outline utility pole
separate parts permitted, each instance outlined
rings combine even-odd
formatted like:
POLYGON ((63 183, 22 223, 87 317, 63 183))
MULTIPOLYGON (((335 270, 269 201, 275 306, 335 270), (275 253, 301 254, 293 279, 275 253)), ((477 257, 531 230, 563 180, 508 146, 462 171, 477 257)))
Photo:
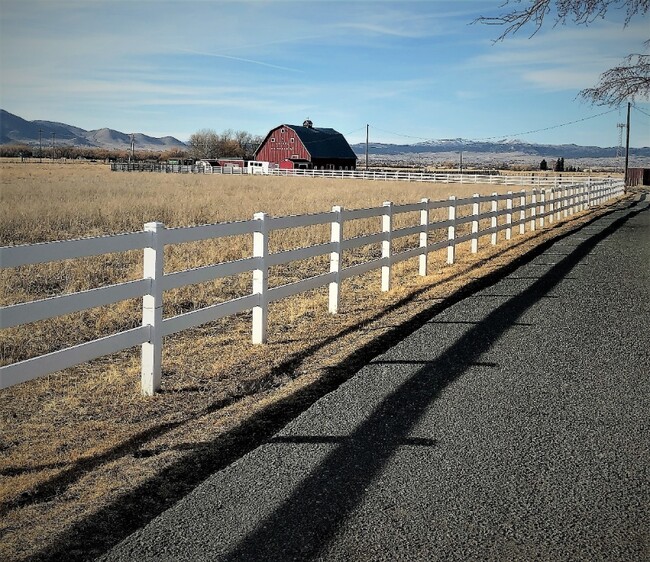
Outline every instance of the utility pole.
POLYGON ((55 157, 55 137, 56 133, 54 132, 52 132, 52 161, 54 161, 55 157))
POLYGON ((627 186, 628 182, 629 153, 630 131, 630 122, 631 102, 628 102, 627 107, 626 133, 626 140, 625 163, 625 168, 624 185, 627 186))
POLYGON ((39 162, 42 163, 42 129, 39 129, 39 162))
POLYGON ((369 124, 367 124, 366 129, 366 141, 365 162, 365 167, 366 171, 368 171, 369 159, 369 124))

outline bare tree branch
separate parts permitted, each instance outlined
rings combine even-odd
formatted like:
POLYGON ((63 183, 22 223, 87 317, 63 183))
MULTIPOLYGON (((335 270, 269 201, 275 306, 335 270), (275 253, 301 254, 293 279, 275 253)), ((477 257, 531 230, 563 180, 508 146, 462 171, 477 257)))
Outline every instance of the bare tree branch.
MULTIPOLYGON (((564 24, 569 20, 578 25, 587 25, 598 19, 604 18, 610 9, 626 9, 625 28, 636 15, 643 16, 650 10, 650 0, 507 0, 501 7, 520 6, 496 17, 480 17, 472 23, 506 26, 504 31, 495 41, 503 41, 507 36, 515 34, 530 23, 534 26, 533 36, 538 32, 549 14, 554 13, 554 25, 564 24)), ((624 101, 639 98, 648 98, 650 94, 650 54, 631 54, 618 66, 606 71, 601 75, 599 83, 595 87, 586 89, 580 92, 579 97, 587 101, 600 105, 618 105, 624 101)), ((650 41, 646 41, 646 48, 650 47, 650 41)))
POLYGON ((644 54, 631 54, 621 64, 604 72, 596 86, 582 90, 579 94, 580 98, 597 105, 619 105, 626 101, 632 101, 637 98, 650 100, 650 55, 644 54))
MULTIPOLYGON (((624 21, 626 27, 636 14, 643 15, 650 9, 650 0, 528 0, 528 5, 519 9, 515 9, 496 17, 480 17, 473 22, 491 25, 506 25, 505 30, 495 41, 502 41, 509 35, 513 35, 528 24, 532 23, 535 29, 531 36, 536 34, 542 26, 545 19, 551 12, 555 11, 555 20, 554 25, 566 23, 569 18, 577 25, 587 25, 598 19, 602 19, 610 9, 619 9, 626 8, 626 17, 624 21)), ((508 0, 501 6, 504 7, 515 4, 521 6, 525 0, 508 0)))

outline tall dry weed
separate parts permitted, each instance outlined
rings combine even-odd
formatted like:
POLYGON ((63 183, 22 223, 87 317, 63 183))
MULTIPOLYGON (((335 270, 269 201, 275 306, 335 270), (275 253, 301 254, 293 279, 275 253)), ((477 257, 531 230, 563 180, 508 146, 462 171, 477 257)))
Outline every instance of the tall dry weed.
MULTIPOLYGON (((477 186, 450 186, 434 184, 305 178, 285 178, 250 176, 223 176, 112 172, 104 165, 39 165, 3 164, 0 182, 0 245, 16 245, 120 233, 141 230, 146 222, 159 221, 169 228, 219 222, 251 219, 255 211, 279 216, 327 211, 337 204, 349 209, 380 206, 386 199, 398 203, 411 203, 427 196, 433 200, 446 199, 451 191, 458 196, 466 196, 477 190, 477 186)), ((142 274, 142 252, 132 251, 88 258, 0 270, 0 305, 6 305, 80 291, 140 278, 142 274)), ((139 303, 134 300, 5 330, 0 339, 0 360, 4 365, 138 325, 140 321, 139 303)), ((167 246, 165 250, 165 271, 170 272, 249 257, 253 251, 250 235, 227 238, 167 246)), ((165 316, 171 316, 251 293, 251 274, 245 274, 169 291, 164 296, 165 316)), ((329 240, 329 225, 273 231, 268 242, 272 252, 325 243, 329 240)), ((323 256, 270 268, 269 282, 272 287, 328 271, 328 258, 323 256)), ((347 221, 343 230, 346 239, 380 231, 380 218, 347 221)), ((343 266, 381 257, 380 246, 375 244, 345 252, 343 266)), ((310 306, 310 295, 293 297, 287 306, 289 317, 310 306)), ((395 216, 395 229, 418 224, 418 212, 395 216)), ((417 235, 395 240, 395 251, 401 251, 417 245, 417 235)), ((445 217, 443 210, 431 213, 431 219, 445 217)), ((442 232, 434 232, 430 238, 442 237, 442 232)))

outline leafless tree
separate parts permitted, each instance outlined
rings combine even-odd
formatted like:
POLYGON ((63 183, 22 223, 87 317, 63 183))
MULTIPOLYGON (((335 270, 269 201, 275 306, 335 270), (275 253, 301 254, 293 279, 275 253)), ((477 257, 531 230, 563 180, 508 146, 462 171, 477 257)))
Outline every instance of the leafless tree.
POLYGON ((252 135, 245 131, 234 131, 230 129, 223 131, 220 135, 211 129, 203 129, 191 135, 188 142, 191 156, 196 159, 207 158, 228 157, 233 158, 252 159, 254 151, 261 142, 262 138, 252 135))
MULTIPOLYGON (((618 105, 627 100, 633 100, 637 98, 650 98, 650 54, 631 54, 619 65, 604 72, 596 86, 582 90, 579 95, 586 100, 601 105, 618 105)), ((650 47, 650 40, 644 43, 646 48, 650 47)))
MULTIPOLYGON (((496 41, 501 41, 530 24, 534 27, 533 36, 539 31, 548 16, 554 12, 554 25, 561 24, 571 21, 579 25, 587 25, 598 19, 604 19, 610 10, 625 10, 624 26, 628 25, 635 17, 643 17, 650 10, 650 0, 506 0, 502 7, 509 6, 513 8, 496 17, 480 17, 475 22, 491 25, 506 26, 496 41)), ((592 88, 583 89, 579 95, 586 100, 599 105, 618 105, 625 101, 650 97, 650 55, 645 53, 630 54, 621 64, 603 73, 598 84, 592 88)), ((646 50, 650 47, 650 40, 643 43, 646 50)))
POLYGON ((189 150, 191 157, 197 159, 204 159, 215 158, 222 155, 219 154, 219 136, 213 129, 202 129, 192 134, 188 140, 189 150))

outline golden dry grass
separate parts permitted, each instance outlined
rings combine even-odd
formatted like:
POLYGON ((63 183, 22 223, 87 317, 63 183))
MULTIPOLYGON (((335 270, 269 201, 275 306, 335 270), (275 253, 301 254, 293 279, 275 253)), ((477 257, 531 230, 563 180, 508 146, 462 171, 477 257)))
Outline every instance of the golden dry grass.
MULTIPOLYGON (((340 315, 327 315, 326 288, 273 303, 270 311, 269 344, 250 346, 250 314, 240 314, 165 339, 163 366, 163 392, 149 399, 140 396, 138 349, 129 350, 0 392, 1 436, 0 557, 8 560, 54 556, 65 551, 70 559, 84 559, 102 551, 131 528, 115 522, 115 514, 146 517, 156 513, 194 483, 182 467, 219 453, 225 460, 241 448, 230 434, 324 379, 346 376, 396 328, 475 278, 485 275, 571 225, 556 225, 550 231, 525 235, 493 249, 485 238, 478 256, 469 254, 466 245, 459 248, 457 265, 445 266, 443 253, 432 255, 427 278, 418 278, 416 259, 395 267, 395 289, 381 294, 378 271, 344 282, 340 315), (153 481, 164 491, 148 511, 141 502, 129 513, 127 497, 142 499, 153 481)), ((323 211, 336 204, 349 208, 379 206, 385 199, 400 203, 492 192, 494 186, 417 184, 287 178, 111 173, 105 165, 24 165, 4 163, 0 169, 0 246, 140 230, 145 222, 159 220, 169 227, 251 218, 259 210, 275 216, 323 211)), ((0 304, 5 305, 137 278, 142 275, 141 251, 1 271, 0 304)), ((130 301, 3 331, 0 343, 1 361, 9 363, 140 324, 140 302, 130 301)), ((251 252, 251 237, 237 237, 165 248, 167 272, 249 256, 251 252)), ((164 296, 166 317, 250 292, 250 274, 171 291, 164 296)), ((327 241, 330 230, 325 226, 275 233, 270 240, 273 251, 327 241)), ((274 286, 327 270, 327 259, 317 258, 272 269, 269 282, 274 286)), ((377 230, 379 219, 346 224, 346 238, 377 230)), ((379 256, 377 244, 346 256, 346 264, 379 256)), ((398 218, 400 225, 418 224, 417 212, 398 218)), ((214 467, 191 465, 195 475, 207 474, 214 467)), ((417 236, 400 240, 401 249, 413 246, 417 236)), ((592 212, 575 217, 573 223, 586 220, 592 212)))

